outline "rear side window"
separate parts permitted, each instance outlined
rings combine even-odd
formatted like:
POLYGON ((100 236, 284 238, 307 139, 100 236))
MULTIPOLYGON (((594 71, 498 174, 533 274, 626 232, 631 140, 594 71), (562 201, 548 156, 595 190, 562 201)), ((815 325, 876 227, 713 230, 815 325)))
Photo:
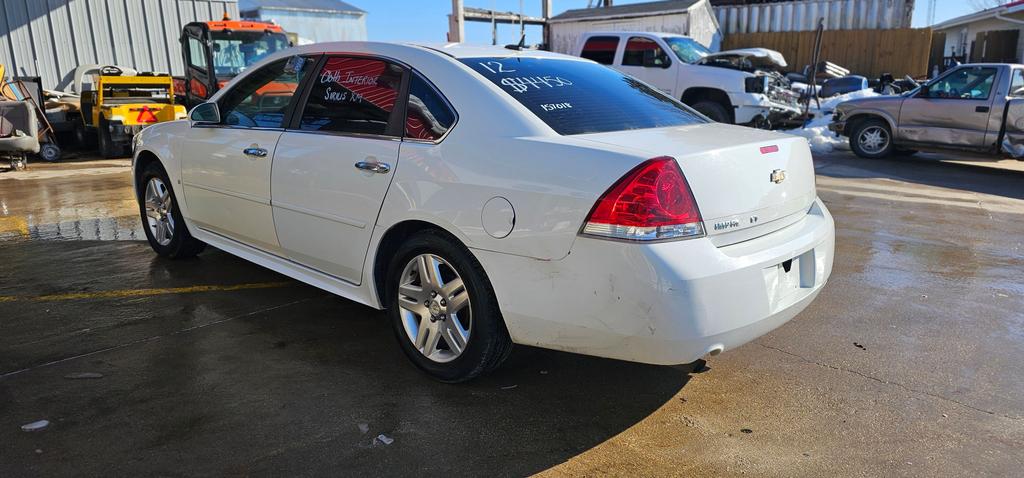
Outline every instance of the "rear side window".
POLYGON ((377 59, 338 57, 329 57, 316 76, 301 117, 300 130, 382 135, 386 134, 401 83, 403 71, 399 66, 377 59))
POLYGON ((614 69, 589 62, 558 58, 463 58, 462 62, 482 75, 527 108, 559 134, 568 135, 695 124, 706 122, 679 102, 614 69))
POLYGON ((413 75, 410 81, 405 126, 405 138, 429 141, 436 141, 443 136, 455 121, 455 115, 444 100, 436 90, 418 75, 413 75))
POLYGON ((590 38, 586 41, 580 56, 602 64, 609 65, 613 63, 619 41, 619 37, 613 36, 596 36, 590 38))

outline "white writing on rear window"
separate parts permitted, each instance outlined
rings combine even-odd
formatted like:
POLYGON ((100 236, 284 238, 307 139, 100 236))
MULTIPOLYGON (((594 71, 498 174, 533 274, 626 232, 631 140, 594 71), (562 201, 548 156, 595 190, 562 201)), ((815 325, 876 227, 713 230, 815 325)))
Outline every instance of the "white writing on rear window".
POLYGON ((560 103, 556 103, 542 104, 540 106, 543 110, 548 111, 552 111, 566 109, 571 109, 572 107, 571 103, 567 102, 560 103))
POLYGON ((521 76, 504 78, 499 82, 504 86, 511 88, 515 93, 522 93, 528 91, 531 87, 536 89, 547 88, 554 88, 574 85, 571 81, 560 77, 544 76, 521 76))

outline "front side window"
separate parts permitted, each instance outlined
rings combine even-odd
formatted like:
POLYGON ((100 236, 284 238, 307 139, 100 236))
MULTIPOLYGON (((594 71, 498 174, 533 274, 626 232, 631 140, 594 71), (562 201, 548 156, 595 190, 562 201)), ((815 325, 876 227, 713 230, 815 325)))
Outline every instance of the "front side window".
POLYGON ((615 36, 596 36, 588 39, 585 43, 580 56, 584 58, 592 60, 602 64, 609 65, 613 63, 616 52, 619 42, 619 37, 615 36))
POLYGON ((968 67, 959 69, 940 79, 929 86, 927 98, 952 99, 970 99, 979 100, 988 98, 992 88, 997 72, 996 68, 984 67, 968 67))
POLYGON ((313 68, 315 61, 309 58, 296 56, 277 61, 251 73, 224 95, 219 104, 220 111, 225 124, 232 126, 251 127, 280 128, 284 126, 286 110, 293 99, 303 77, 313 68))
POLYGON ((405 124, 405 138, 432 141, 436 141, 443 136, 455 121, 455 115, 440 95, 423 79, 418 75, 413 75, 410 81, 405 124))
POLYGON ((401 84, 403 69, 391 63, 375 59, 344 57, 329 57, 315 79, 301 117, 300 129, 308 131, 324 131, 363 134, 384 135, 389 133, 388 128, 401 84))
POLYGON ((567 135, 697 124, 706 122, 682 103, 657 91, 637 80, 610 68, 590 62, 559 58, 481 57, 460 60, 527 108, 559 134, 567 135))
POLYGON ((201 41, 194 37, 188 37, 189 59, 190 66, 203 70, 207 69, 207 61, 204 49, 201 41))
POLYGON ((622 61, 623 66, 665 67, 670 63, 670 59, 663 49, 653 40, 641 37, 631 37, 626 44, 622 61))
POLYGON ((683 62, 693 64, 710 54, 711 51, 698 42, 692 39, 684 37, 664 37, 663 39, 676 56, 683 62))

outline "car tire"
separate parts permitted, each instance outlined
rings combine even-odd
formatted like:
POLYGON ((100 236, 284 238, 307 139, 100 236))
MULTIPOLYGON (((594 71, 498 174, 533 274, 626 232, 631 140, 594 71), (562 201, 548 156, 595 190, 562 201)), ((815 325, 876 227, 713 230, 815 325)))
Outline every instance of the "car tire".
POLYGON ((78 149, 89 150, 93 149, 97 147, 97 134, 82 124, 76 126, 74 131, 76 144, 78 149))
POLYGON ((146 236, 151 247, 160 256, 172 259, 182 259, 194 257, 205 249, 206 244, 191 235, 180 212, 169 178, 159 162, 153 161, 144 167, 138 179, 137 191, 141 217, 146 236))
POLYGON ((450 383, 464 382, 497 368, 508 356, 512 347, 512 342, 499 309, 494 291, 481 265, 466 247, 442 231, 426 230, 415 234, 399 247, 388 267, 385 290, 385 301, 395 334, 404 353, 419 368, 439 381, 450 383))
POLYGON ((692 107, 694 109, 715 122, 731 124, 733 122, 730 113, 726 107, 720 103, 709 100, 699 101, 693 104, 692 107))
POLYGON ((62 151, 55 143, 49 142, 41 145, 39 155, 42 160, 53 163, 60 160, 62 151))
POLYGON ((116 148, 113 142, 108 122, 103 117, 99 121, 97 134, 98 138, 98 146, 99 152, 102 157, 107 159, 116 157, 116 148))
POLYGON ((849 137, 851 149, 857 156, 868 159, 879 159, 889 156, 893 151, 892 133, 888 123, 881 119, 871 118, 858 122, 853 128, 849 137))

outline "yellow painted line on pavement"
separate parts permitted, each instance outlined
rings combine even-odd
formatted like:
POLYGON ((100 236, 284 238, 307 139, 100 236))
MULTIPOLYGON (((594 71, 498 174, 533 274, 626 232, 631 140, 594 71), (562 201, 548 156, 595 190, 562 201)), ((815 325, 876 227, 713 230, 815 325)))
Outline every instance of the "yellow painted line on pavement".
POLYGON ((217 292, 277 288, 292 286, 296 282, 282 281, 278 282, 255 283, 231 285, 201 285, 173 288, 160 288, 132 289, 86 292, 42 295, 36 296, 0 296, 0 303, 23 301, 35 302, 77 300, 130 298, 165 295, 184 294, 207 292, 217 292))

